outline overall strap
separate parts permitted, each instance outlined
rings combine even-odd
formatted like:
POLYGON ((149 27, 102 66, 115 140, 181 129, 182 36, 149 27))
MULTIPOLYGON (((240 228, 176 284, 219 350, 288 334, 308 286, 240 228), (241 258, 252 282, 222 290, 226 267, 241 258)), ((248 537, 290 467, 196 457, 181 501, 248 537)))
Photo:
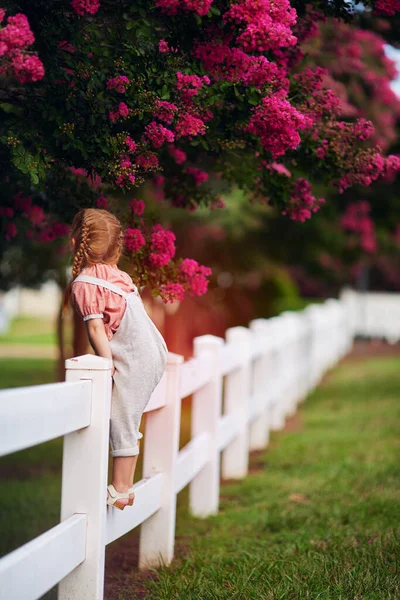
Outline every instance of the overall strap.
POLYGON ((82 282, 100 286, 118 294, 123 297, 127 297, 128 293, 124 291, 116 285, 111 283, 106 280, 90 276, 81 275, 74 279, 73 283, 82 282))

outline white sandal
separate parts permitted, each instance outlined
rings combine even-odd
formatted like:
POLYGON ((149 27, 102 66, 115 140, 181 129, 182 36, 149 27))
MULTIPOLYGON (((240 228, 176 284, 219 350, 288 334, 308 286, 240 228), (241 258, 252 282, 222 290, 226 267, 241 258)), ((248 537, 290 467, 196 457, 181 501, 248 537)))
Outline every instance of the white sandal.
POLYGON ((112 506, 121 510, 123 510, 126 506, 134 504, 128 504, 132 501, 129 498, 129 492, 119 493, 111 483, 107 488, 108 494, 107 505, 112 506), (127 499, 128 503, 126 504, 119 502, 120 499, 127 499))
POLYGON ((128 505, 131 506, 133 505, 135 498, 134 490, 133 486, 129 488, 128 491, 129 496, 132 495, 133 495, 133 499, 129 499, 128 505))

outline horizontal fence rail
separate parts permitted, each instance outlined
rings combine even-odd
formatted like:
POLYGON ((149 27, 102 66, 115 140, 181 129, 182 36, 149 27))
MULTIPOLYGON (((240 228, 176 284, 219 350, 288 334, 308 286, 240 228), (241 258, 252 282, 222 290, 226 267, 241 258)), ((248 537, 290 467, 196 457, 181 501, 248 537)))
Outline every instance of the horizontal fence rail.
MULTIPOLYGON (((107 483, 109 426, 111 395, 111 360, 87 355, 66 361, 66 383, 7 390, 0 393, 0 456, 64 435, 61 512, 60 524, 0 560, 0 595, 15 600, 35 600, 59 582, 59 600, 101 600, 103 596, 105 546, 140 525, 139 567, 143 568, 172 562, 174 549, 177 494, 188 485, 190 509, 194 516, 205 517, 218 512, 220 478, 243 478, 248 472, 249 451, 267 447, 270 431, 282 429, 286 419, 318 384, 325 372, 349 352, 355 334, 380 335, 392 341, 400 338, 400 333, 391 333, 384 317, 377 318, 379 297, 366 298, 346 289, 339 300, 329 300, 296 313, 288 312, 270 319, 254 319, 248 328, 235 326, 226 332, 226 340, 210 335, 194 338, 194 357, 185 362, 181 356, 169 352, 167 368, 146 409, 146 435, 144 441, 143 479, 134 485, 135 504, 122 512, 106 506, 105 493, 107 483), (192 395, 191 440, 179 450, 181 400, 192 395)), ((379 295, 381 303, 390 313, 392 319, 399 315, 399 297, 379 295)))

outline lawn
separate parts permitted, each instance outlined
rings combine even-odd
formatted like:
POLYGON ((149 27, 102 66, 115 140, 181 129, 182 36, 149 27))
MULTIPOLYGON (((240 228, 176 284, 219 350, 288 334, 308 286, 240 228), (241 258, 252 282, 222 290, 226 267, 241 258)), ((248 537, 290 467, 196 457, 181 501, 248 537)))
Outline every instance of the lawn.
MULTIPOLYGON (((399 490, 400 422, 400 359, 378 358, 359 361, 347 361, 330 375, 324 385, 309 398, 287 431, 273 435, 268 451, 253 456, 250 475, 241 482, 228 482, 222 486, 220 515, 204 520, 192 519, 183 504, 179 509, 176 559, 171 566, 145 575, 135 572, 127 573, 126 560, 119 588, 117 573, 108 577, 108 600, 146 599, 151 600, 306 600, 396 600, 400 598, 399 490)), ((129 557, 129 537, 117 549, 123 555, 125 545, 129 557)))

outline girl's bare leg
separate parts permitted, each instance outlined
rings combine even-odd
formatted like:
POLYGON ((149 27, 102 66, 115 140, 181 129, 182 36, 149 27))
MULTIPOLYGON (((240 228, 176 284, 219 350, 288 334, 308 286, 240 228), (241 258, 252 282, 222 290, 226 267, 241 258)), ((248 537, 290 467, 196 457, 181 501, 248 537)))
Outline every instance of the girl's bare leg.
MULTIPOLYGON (((130 479, 130 486, 134 485, 133 484, 135 472, 139 455, 133 457, 134 459, 133 464, 132 462, 132 467, 130 479)), ((140 451, 140 443, 138 440, 138 446, 140 451)))
MULTIPOLYGON (((114 457, 113 462, 113 470, 112 483, 117 491, 121 493, 126 493, 132 484, 132 471, 133 473, 137 462, 137 456, 128 456, 126 457, 114 457)), ((119 502, 126 505, 128 504, 128 499, 121 499, 119 502)))

